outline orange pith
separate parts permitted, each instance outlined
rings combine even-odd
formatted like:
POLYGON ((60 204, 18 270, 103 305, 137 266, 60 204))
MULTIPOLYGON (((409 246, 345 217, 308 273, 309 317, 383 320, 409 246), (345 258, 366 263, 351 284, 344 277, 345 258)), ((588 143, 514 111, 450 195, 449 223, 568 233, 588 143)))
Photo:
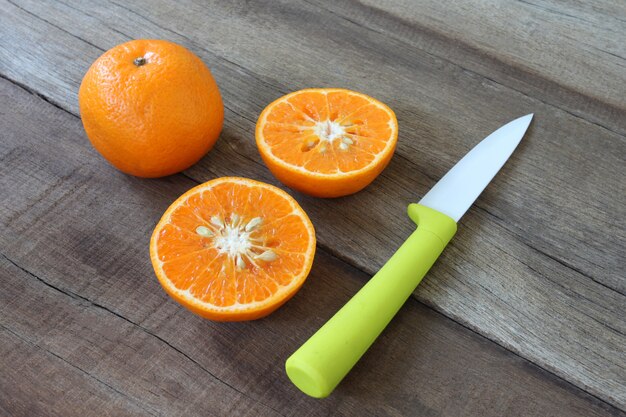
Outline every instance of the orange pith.
POLYGON ((322 197, 335 197, 350 194, 360 190, 373 181, 387 165, 393 154, 397 140, 397 121, 394 113, 388 106, 366 95, 348 90, 327 88, 302 90, 284 96, 267 106, 258 119, 256 131, 256 141, 262 157, 272 172, 277 178, 290 187, 309 194, 322 197))
POLYGON ((154 230, 150 245, 151 260, 159 281, 168 294, 194 312, 210 319, 224 321, 248 320, 262 317, 272 312, 295 294, 308 275, 315 252, 315 233, 309 218, 293 198, 276 187, 249 179, 225 177, 213 180, 196 187, 184 194, 169 207, 154 230))

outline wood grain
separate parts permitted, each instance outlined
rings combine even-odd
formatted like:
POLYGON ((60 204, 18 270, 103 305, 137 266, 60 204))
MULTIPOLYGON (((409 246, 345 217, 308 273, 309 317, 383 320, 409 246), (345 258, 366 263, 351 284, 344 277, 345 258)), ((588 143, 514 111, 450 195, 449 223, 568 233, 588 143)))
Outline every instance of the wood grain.
POLYGON ((484 77, 624 135, 626 131, 623 114, 626 109, 626 98, 623 93, 626 80, 626 45, 623 41, 626 10, 626 3, 619 1, 584 2, 574 1, 526 0, 512 1, 476 0, 469 2, 455 2, 443 8, 438 1, 423 0, 418 2, 406 0, 383 1, 363 0, 341 0, 337 1, 314 1, 320 6, 356 24, 386 36, 392 37, 484 77))
POLYGON ((411 299, 396 319, 332 397, 321 401, 304 396, 288 382, 282 370, 285 358, 340 307, 361 285, 366 275, 320 250, 309 280, 292 301, 265 320, 243 323, 213 323, 193 315, 166 297, 154 277, 146 252, 148 233, 171 200, 195 183, 180 175, 158 180, 138 180, 118 173, 101 160, 87 143, 79 119, 5 80, 0 80, 0 118, 3 128, 0 134, 0 192, 11 199, 0 204, 0 406, 8 415, 116 415, 158 415, 319 416, 332 415, 387 416, 410 415, 448 416, 467 415, 583 416, 626 415, 616 409, 411 299))
MULTIPOLYGON (((297 3, 235 2, 207 4, 187 1, 174 5, 159 2, 126 4, 19 1, 6 3, 0 12, 0 27, 6 28, 0 41, 0 73, 77 115, 76 90, 89 64, 104 50, 130 38, 157 37, 181 42, 199 55, 215 73, 228 109, 224 133, 215 150, 185 174, 199 182, 221 175, 243 175, 276 183, 262 164, 252 140, 256 116, 265 105, 282 94, 302 87, 334 85, 357 89, 385 101, 396 110, 400 124, 399 149, 391 165, 369 189, 354 196, 336 200, 318 200, 295 194, 315 222, 321 247, 369 274, 377 270, 413 228, 404 215, 405 205, 419 198, 453 163, 485 135, 513 117, 533 111, 536 119, 520 148, 460 224, 460 232, 416 294, 420 300, 513 351, 619 407, 626 407, 626 374, 624 356, 626 318, 624 257, 626 234, 626 182, 622 181, 626 157, 623 96, 625 87, 612 76, 619 71, 620 60, 604 60, 591 71, 576 67, 565 75, 556 70, 570 61, 576 45, 566 37, 582 37, 595 25, 602 36, 591 44, 600 47, 611 30, 625 30, 610 19, 595 18, 593 24, 572 21, 552 29, 552 19, 525 6, 503 7, 481 26, 456 11, 425 24, 417 16, 384 2, 377 10, 355 4, 354 16, 345 14, 349 3, 297 3), (558 43, 565 53, 543 59, 536 49, 521 45, 522 36, 512 37, 520 57, 496 53, 502 21, 511 21, 521 13, 529 24, 558 43), (463 26, 464 43, 442 31, 457 24, 463 26), (611 92, 595 87, 608 78, 611 92), (399 13, 406 30, 396 31, 399 13)), ((599 4, 600 13, 623 18, 616 1, 599 4)), ((510 33, 529 30, 522 24, 510 33)))

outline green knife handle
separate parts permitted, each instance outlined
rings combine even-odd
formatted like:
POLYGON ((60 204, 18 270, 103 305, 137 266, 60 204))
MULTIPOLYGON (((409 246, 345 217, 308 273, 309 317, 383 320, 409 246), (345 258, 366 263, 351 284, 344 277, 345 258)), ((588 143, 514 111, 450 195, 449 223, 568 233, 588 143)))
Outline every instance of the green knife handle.
POLYGON ((456 231, 456 222, 451 218, 431 208, 412 203, 408 208, 408 214, 418 227, 372 279, 320 329, 286 361, 286 372, 293 383, 305 393, 313 397, 322 398, 328 396, 351 369, 379 335, 404 303, 439 256, 456 231))

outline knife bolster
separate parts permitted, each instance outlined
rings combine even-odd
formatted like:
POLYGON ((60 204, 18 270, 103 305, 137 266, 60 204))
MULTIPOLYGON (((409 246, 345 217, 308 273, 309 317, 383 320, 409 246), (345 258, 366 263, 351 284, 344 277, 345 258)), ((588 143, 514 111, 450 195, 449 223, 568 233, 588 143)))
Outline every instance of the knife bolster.
POLYGON ((450 217, 438 211, 426 206, 414 203, 409 205, 407 211, 410 218, 422 231, 428 231, 436 236, 441 240, 442 248, 445 247, 455 234, 457 229, 457 223, 450 217))

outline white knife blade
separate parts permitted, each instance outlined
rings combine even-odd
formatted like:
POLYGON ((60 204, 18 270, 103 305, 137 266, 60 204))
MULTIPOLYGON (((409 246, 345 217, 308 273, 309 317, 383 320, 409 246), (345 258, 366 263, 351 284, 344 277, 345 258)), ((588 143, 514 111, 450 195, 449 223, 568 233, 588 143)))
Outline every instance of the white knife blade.
POLYGON ((470 207, 511 155, 522 139, 533 117, 532 113, 512 121, 493 132, 479 143, 450 169, 427 193, 418 203, 446 214, 457 222, 470 207))

